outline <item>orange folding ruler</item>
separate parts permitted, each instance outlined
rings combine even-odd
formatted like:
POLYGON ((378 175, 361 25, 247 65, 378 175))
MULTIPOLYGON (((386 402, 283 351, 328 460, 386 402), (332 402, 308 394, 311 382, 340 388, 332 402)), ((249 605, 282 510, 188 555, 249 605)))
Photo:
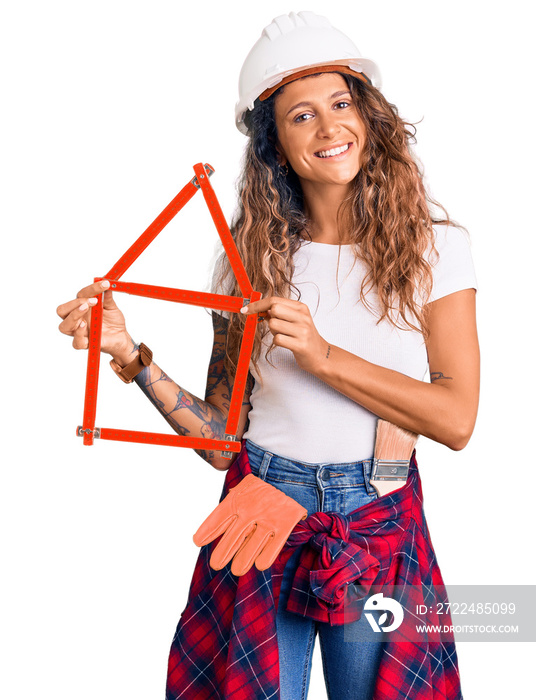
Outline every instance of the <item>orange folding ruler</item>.
MULTIPOLYGON (((110 290, 139 296, 166 300, 236 313, 244 306, 261 298, 261 293, 254 291, 239 254, 214 191, 208 179, 215 169, 207 164, 197 163, 194 167, 195 176, 177 195, 104 277, 95 277, 95 282, 105 279, 110 280, 110 290), (243 296, 238 297, 119 281, 121 277, 163 229, 194 195, 201 189, 243 296)), ((248 315, 245 323, 224 438, 214 439, 95 427, 103 311, 103 294, 99 294, 97 304, 92 308, 91 313, 83 424, 77 428, 77 435, 83 437, 83 445, 92 445, 95 438, 111 440, 217 450, 221 450, 224 457, 231 458, 232 454, 241 450, 241 443, 236 439, 236 435, 245 388, 257 322, 257 314, 248 315)))

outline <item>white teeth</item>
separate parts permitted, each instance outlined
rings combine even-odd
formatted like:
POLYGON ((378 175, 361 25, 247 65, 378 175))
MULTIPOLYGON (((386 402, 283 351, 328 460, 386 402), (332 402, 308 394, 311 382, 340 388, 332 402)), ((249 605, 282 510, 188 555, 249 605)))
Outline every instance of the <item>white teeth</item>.
POLYGON ((326 151, 321 151, 317 153, 318 156, 324 158, 332 156, 338 155, 344 152, 349 149, 349 144, 346 144, 346 145, 326 151))

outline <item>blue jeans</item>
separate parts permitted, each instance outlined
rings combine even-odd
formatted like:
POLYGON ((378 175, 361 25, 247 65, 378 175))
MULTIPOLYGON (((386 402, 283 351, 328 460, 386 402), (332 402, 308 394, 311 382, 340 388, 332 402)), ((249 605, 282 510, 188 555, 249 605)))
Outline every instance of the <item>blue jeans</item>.
MULTIPOLYGON (((291 613, 285 610, 290 583, 297 564, 300 548, 288 560, 283 576, 276 620, 279 652, 281 700, 306 700, 309 688, 312 657, 317 631, 319 635, 324 676, 329 700, 371 700, 383 647, 364 614, 358 621, 336 626, 291 613)), ((372 459, 352 463, 314 464, 295 461, 270 453, 246 438, 246 447, 252 472, 258 477, 276 487, 298 502, 310 513, 335 511, 347 514, 377 498, 377 493, 369 483, 372 459)))

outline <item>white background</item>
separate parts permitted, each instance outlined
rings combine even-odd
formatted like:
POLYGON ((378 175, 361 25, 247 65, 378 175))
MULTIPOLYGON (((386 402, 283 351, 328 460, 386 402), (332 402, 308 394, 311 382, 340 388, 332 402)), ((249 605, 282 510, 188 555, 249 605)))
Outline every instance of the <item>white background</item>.
MULTIPOLYGON (((89 448, 74 433, 82 417, 86 356, 57 331, 56 307, 109 268, 193 175, 192 164, 209 161, 217 170, 211 181, 228 218, 234 207, 234 187, 245 139, 233 126, 240 64, 265 25, 279 14, 306 9, 325 15, 382 68, 385 94, 406 120, 418 122, 417 147, 431 192, 470 233, 479 283, 478 318, 482 357, 481 407, 472 441, 461 453, 421 439, 418 455, 428 521, 444 580, 449 584, 534 584, 531 505, 534 491, 533 399, 534 395, 532 286, 534 251, 533 195, 534 121, 532 34, 525 2, 311 1, 304 7, 270 1, 263 7, 250 1, 183 3, 177 1, 97 0, 90 2, 52 0, 5 5, 0 22, 2 121, 3 445, 1 501, 2 563, 2 698, 162 700, 169 647, 186 599, 198 551, 191 536, 218 501, 224 478, 190 450, 102 441, 89 448)), ((205 310, 117 295, 133 337, 150 345, 157 361, 178 383, 202 397, 211 345, 211 318, 205 310)), ((199 194, 123 279, 206 290, 218 237, 199 194)), ((465 699, 519 697, 528 678, 535 645, 467 642, 457 645, 465 699)), ((135 385, 125 386, 112 374, 103 356, 97 425, 166 432, 169 428, 135 385)), ((325 699, 318 641, 314 655, 310 700, 325 699)))

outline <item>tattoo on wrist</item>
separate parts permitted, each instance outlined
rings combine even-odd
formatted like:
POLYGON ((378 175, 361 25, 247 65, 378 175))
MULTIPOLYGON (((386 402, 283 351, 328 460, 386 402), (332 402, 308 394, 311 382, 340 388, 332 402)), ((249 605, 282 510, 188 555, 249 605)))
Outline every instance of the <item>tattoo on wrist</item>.
POLYGON ((134 355, 138 354, 140 346, 140 344, 135 342, 131 336, 129 336, 130 340, 133 345, 133 346, 130 352, 130 355, 134 355))
POLYGON ((326 359, 329 358, 330 353, 331 349, 331 345, 328 344, 328 347, 326 355, 326 359))
POLYGON ((431 372, 430 375, 431 382, 432 382, 439 379, 448 379, 452 380, 454 378, 446 376, 441 372, 431 372))

